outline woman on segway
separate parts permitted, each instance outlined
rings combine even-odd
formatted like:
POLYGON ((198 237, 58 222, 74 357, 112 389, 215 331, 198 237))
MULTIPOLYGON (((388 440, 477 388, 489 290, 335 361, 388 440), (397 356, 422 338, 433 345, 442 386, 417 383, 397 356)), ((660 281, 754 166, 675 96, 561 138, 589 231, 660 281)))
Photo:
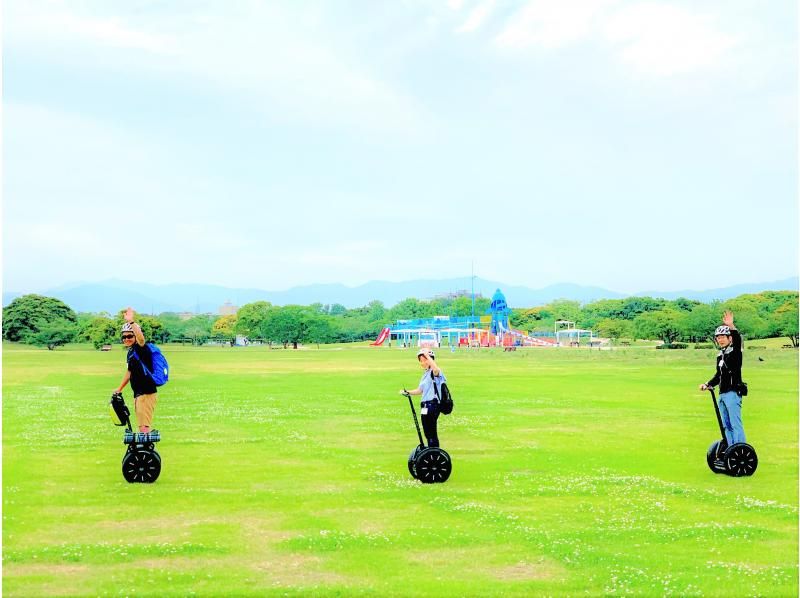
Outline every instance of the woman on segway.
POLYGON ((401 390, 399 394, 403 395, 407 392, 411 395, 422 395, 420 406, 421 417, 423 428, 429 447, 440 447, 437 431, 437 421, 440 413, 439 400, 441 384, 447 380, 435 360, 435 356, 432 350, 423 347, 417 354, 417 359, 424 372, 417 388, 409 391, 401 390))
POLYGON ((746 394, 741 375, 742 361, 742 337, 734 325, 734 319, 732 311, 726 311, 723 316, 723 325, 716 328, 715 333, 715 339, 720 350, 716 358, 716 372, 713 378, 706 383, 700 385, 700 390, 704 391, 719 385, 719 409, 725 432, 725 438, 729 446, 746 442, 741 413, 742 401, 742 396, 746 394))

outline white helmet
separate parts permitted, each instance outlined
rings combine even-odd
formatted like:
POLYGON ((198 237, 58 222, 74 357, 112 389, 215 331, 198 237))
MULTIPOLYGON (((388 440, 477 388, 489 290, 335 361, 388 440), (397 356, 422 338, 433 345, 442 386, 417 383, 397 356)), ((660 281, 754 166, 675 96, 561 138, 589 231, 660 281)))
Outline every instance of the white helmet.
POLYGON ((126 322, 122 325, 121 332, 122 333, 129 332, 133 332, 132 324, 130 322, 126 322))
POLYGON ((432 349, 422 348, 417 352, 417 360, 420 356, 424 355, 428 355, 432 358, 430 359, 435 359, 435 355, 432 349))
POLYGON ((722 335, 731 336, 731 331, 729 326, 725 325, 720 325, 722 326, 717 327, 714 334, 715 337, 718 336, 722 335))

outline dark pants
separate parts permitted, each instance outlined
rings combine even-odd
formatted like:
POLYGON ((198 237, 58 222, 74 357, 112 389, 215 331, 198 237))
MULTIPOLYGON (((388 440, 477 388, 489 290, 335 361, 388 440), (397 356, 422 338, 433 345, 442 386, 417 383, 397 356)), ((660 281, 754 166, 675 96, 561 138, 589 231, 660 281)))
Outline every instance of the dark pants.
POLYGON ((434 400, 420 403, 422 408, 427 407, 427 414, 421 414, 421 417, 423 429, 429 447, 439 447, 439 442, 437 432, 437 422, 439 415, 439 406, 438 402, 434 400))

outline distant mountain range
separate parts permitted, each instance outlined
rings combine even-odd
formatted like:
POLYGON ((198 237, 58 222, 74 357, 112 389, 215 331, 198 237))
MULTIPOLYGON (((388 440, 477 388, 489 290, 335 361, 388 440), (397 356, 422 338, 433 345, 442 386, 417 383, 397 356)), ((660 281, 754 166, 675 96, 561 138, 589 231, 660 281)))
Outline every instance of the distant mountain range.
MULTIPOLYGON (((115 279, 93 283, 72 283, 37 293, 59 298, 78 312, 115 312, 129 304, 144 313, 178 312, 217 313, 220 306, 227 301, 239 306, 258 300, 265 300, 277 305, 297 304, 306 305, 317 302, 327 304, 339 303, 349 308, 363 306, 374 300, 379 300, 389 307, 408 297, 424 299, 469 288, 469 278, 435 280, 419 280, 402 282, 372 281, 354 288, 338 284, 320 284, 300 286, 283 291, 269 291, 257 289, 241 289, 201 284, 179 284, 157 285, 115 279)), ((537 289, 478 278, 475 279, 475 293, 490 298, 497 288, 501 289, 511 307, 534 307, 558 299, 568 299, 584 303, 602 299, 622 298, 630 296, 647 296, 674 299, 680 297, 702 301, 724 300, 746 293, 755 293, 767 290, 798 290, 798 276, 782 280, 760 283, 744 284, 709 290, 688 290, 672 292, 650 291, 625 294, 601 288, 567 283, 552 285, 537 289)), ((3 294, 3 306, 25 293, 9 292, 3 294)))

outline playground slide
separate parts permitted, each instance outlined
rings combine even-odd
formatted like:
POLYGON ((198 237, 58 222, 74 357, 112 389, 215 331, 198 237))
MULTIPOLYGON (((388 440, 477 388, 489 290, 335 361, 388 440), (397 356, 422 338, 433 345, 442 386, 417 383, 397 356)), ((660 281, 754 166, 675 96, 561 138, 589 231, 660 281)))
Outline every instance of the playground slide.
POLYGON ((523 341, 528 342, 535 346, 539 346, 552 347, 556 345, 555 340, 533 337, 527 335, 523 332, 512 328, 507 331, 513 335, 517 336, 523 339, 523 341))
POLYGON ((390 332, 390 328, 383 328, 375 342, 371 343, 370 346, 378 346, 382 345, 385 340, 389 337, 390 332))

